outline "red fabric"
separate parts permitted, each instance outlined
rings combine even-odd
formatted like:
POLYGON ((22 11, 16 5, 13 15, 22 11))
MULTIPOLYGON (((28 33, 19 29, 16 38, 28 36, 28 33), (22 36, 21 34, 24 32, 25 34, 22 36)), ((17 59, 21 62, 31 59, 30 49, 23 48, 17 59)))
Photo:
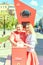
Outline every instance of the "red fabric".
POLYGON ((27 51, 27 59, 28 57, 29 51, 28 53, 27 51))
POLYGON ((14 32, 15 39, 14 40, 16 43, 18 39, 16 41, 16 35, 19 35, 20 36, 20 38, 23 42, 25 42, 26 36, 25 32, 18 32, 16 31, 14 32), (15 34, 17 34, 15 35, 15 34))
POLYGON ((27 65, 39 65, 39 64, 36 52, 28 52, 27 55, 28 56, 27 61, 27 65))

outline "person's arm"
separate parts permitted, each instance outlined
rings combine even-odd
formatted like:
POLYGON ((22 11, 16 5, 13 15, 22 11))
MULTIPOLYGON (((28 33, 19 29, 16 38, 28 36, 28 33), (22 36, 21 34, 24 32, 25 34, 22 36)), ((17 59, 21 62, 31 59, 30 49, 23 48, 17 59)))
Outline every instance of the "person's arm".
POLYGON ((15 37, 13 33, 11 33, 10 38, 9 38, 11 43, 15 45, 16 45, 16 42, 14 40, 15 37))
MULTIPOLYGON (((36 40, 35 36, 32 35, 30 40, 28 40, 30 41, 25 44, 24 45, 31 48, 35 48, 36 40)), ((28 37, 28 39, 29 39, 29 38, 28 37)))
POLYGON ((26 43, 24 43, 24 46, 30 47, 31 48, 33 46, 26 43))
POLYGON ((30 42, 33 44, 24 43, 24 46, 26 46, 30 48, 34 48, 35 47, 34 42, 30 42))

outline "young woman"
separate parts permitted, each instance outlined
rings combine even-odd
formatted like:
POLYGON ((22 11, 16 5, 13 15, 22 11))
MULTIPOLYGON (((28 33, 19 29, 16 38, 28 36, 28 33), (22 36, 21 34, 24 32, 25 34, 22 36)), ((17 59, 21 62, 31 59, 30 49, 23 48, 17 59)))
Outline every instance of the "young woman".
POLYGON ((23 28, 22 24, 17 24, 16 29, 16 31, 13 31, 10 36, 10 39, 11 43, 15 44, 13 45, 18 45, 19 47, 19 43, 21 43, 25 42, 25 38, 26 38, 25 32, 23 32, 23 28))
POLYGON ((26 31, 27 35, 26 40, 27 45, 26 43, 27 49, 27 58, 28 56, 27 61, 27 65, 39 65, 39 64, 36 52, 35 51, 36 40, 37 42, 36 37, 36 36, 32 25, 30 23, 26 25, 26 31))

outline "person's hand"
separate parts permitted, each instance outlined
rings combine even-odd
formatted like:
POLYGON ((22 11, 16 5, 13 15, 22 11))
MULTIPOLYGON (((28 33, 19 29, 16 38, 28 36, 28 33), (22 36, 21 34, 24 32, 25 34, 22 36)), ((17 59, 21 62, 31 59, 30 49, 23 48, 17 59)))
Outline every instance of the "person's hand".
POLYGON ((17 42, 17 47, 24 47, 24 46, 23 42, 17 42))

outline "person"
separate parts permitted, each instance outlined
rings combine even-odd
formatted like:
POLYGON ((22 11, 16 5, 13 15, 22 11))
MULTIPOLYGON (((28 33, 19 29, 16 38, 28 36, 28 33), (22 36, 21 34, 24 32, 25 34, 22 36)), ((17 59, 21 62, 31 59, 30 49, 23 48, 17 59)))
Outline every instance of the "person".
POLYGON ((18 44, 20 43, 24 43, 26 38, 26 35, 24 31, 23 32, 23 28, 22 24, 17 24, 16 29, 16 31, 14 31, 11 33, 10 38, 11 43, 13 43, 13 45, 18 46, 16 45, 20 46, 18 45, 23 46, 23 45, 18 44))
POLYGON ((26 25, 26 35, 27 33, 26 42, 28 44, 24 44, 27 46, 27 65, 39 65, 39 63, 36 52, 35 51, 36 40, 37 42, 36 37, 36 36, 32 25, 30 23, 26 25))

